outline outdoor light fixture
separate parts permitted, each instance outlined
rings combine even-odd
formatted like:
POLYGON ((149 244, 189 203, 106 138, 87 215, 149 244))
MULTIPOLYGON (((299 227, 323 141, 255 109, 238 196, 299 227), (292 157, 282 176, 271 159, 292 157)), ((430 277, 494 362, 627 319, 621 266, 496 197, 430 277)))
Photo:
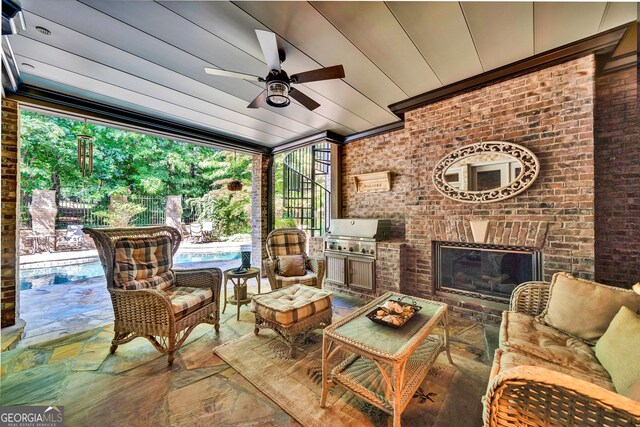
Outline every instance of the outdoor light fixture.
POLYGON ((283 81, 274 80, 267 83, 267 90, 266 103, 274 107, 284 107, 290 104, 289 91, 290 87, 289 84, 283 81))
POLYGON ((242 262, 241 266, 236 269, 235 270, 236 273, 243 273, 247 271, 247 270, 251 268, 251 246, 249 245, 242 245, 240 249, 241 249, 241 258, 242 262))
MULTIPOLYGON (((76 135, 77 141, 77 147, 78 167, 80 168, 83 179, 86 175, 91 175, 93 170, 93 137, 85 133, 76 135)), ((86 118, 85 120, 85 132, 87 131, 86 118)))

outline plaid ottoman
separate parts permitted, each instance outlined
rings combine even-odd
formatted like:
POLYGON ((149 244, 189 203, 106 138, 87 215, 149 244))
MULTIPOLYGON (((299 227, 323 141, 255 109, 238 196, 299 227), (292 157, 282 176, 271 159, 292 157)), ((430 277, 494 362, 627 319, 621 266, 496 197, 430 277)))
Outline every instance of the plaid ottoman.
POLYGON ((273 330, 283 339, 290 349, 290 357, 295 357, 296 345, 302 341, 310 331, 331 324, 332 314, 332 293, 327 291, 303 285, 295 285, 264 294, 254 295, 252 299, 252 310, 255 314, 256 320, 254 332, 257 336, 261 328, 268 328, 273 330))

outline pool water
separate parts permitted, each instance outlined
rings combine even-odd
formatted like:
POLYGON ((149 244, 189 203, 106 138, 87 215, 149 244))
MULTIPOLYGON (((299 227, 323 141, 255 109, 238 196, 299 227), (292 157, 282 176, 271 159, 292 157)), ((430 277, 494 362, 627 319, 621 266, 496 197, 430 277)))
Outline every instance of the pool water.
MULTIPOLYGON (((20 290, 36 289, 45 286, 65 284, 71 282, 96 277, 105 276, 100 261, 94 261, 88 263, 31 269, 20 269, 20 290)), ((240 258, 240 253, 228 252, 230 253, 178 253, 174 258, 174 264, 185 264, 212 261, 232 261, 240 258)))

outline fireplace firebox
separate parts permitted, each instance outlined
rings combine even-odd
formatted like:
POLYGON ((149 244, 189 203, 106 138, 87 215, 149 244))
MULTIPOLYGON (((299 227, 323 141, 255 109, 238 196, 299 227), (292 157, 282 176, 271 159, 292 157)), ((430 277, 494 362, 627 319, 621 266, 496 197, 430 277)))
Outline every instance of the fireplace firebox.
POLYGON ((534 248, 480 244, 445 242, 433 242, 434 265, 434 286, 436 291, 454 293, 500 302, 508 302, 514 288, 523 282, 542 279, 542 259, 541 252, 534 248))

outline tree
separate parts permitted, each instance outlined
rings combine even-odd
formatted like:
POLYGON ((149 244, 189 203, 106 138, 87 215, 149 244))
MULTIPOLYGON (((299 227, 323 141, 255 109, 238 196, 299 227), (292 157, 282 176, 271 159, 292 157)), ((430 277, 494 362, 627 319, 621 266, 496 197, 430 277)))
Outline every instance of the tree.
POLYGON ((96 215, 105 219, 107 223, 110 227, 130 227, 136 216, 147 209, 143 206, 132 202, 128 200, 129 195, 127 189, 121 188, 112 194, 109 207, 107 211, 96 212, 96 215))
POLYGON ((132 194, 153 196, 184 195, 191 197, 200 197, 208 191, 214 181, 234 176, 251 177, 251 156, 238 155, 235 162, 233 154, 213 148, 184 143, 128 131, 106 127, 28 111, 21 111, 21 156, 22 190, 29 194, 35 189, 54 189, 64 197, 88 200, 101 200, 120 187, 128 188, 132 194), (76 137, 77 133, 86 133, 94 137, 94 170, 92 175, 82 178, 77 163, 77 144, 76 137))
POLYGON ((21 183, 23 192, 29 194, 36 189, 55 189, 61 198, 71 198, 77 201, 106 204, 111 194, 117 191, 123 191, 134 196, 153 196, 182 195, 195 200, 207 195, 202 205, 215 205, 216 212, 210 214, 209 218, 215 219, 220 236, 249 231, 251 170, 252 157, 148 135, 27 111, 21 111, 21 183), (94 139, 94 169, 92 174, 83 178, 77 165, 77 144, 76 137, 78 133, 90 134, 94 139), (245 188, 240 194, 230 194, 226 189, 226 182, 234 178, 243 181, 245 188))
POLYGON ((219 170, 210 178, 215 180, 212 184, 212 190, 201 197, 189 199, 187 203, 194 208, 199 222, 213 222, 214 238, 218 239, 234 234, 250 232, 251 228, 250 220, 251 216, 251 158, 247 156, 234 156, 230 159, 230 154, 226 154, 227 167, 219 170), (238 179, 244 184, 241 191, 228 191, 227 184, 233 179, 238 179))

